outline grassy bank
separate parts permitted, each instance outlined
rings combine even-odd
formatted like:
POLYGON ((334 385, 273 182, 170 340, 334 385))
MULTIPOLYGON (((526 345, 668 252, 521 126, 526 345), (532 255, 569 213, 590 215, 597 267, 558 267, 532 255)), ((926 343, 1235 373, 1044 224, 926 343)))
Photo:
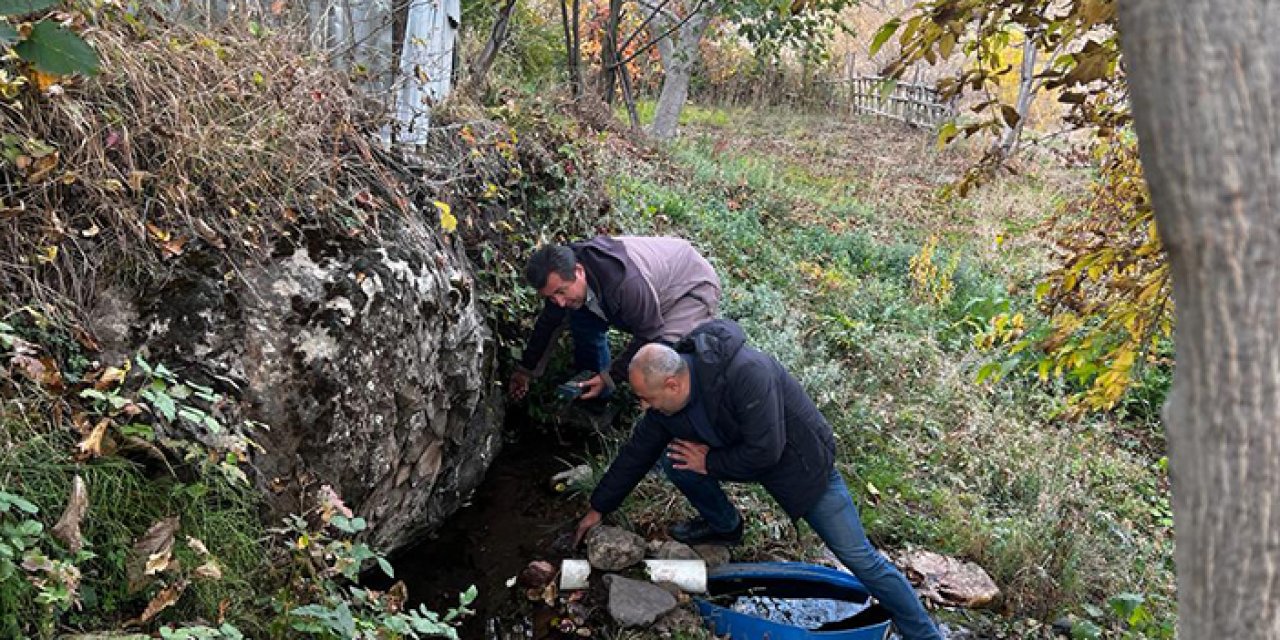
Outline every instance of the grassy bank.
MULTIPOLYGON (((873 542, 891 549, 922 547, 975 560, 990 572, 1005 593, 1000 607, 1014 619, 1029 617, 1047 622, 1066 613, 1082 619, 1077 632, 1143 633, 1140 614, 1133 629, 1108 608, 1109 600, 1128 613, 1141 596, 1141 609, 1165 623, 1172 618, 1172 534, 1159 425, 1119 424, 1113 415, 1070 421, 1059 418, 1065 395, 1061 384, 1014 376, 998 384, 975 382, 978 370, 991 356, 973 344, 997 311, 1028 306, 1029 291, 1048 264, 1039 225, 1082 187, 1083 176, 1048 165, 998 180, 965 201, 934 197, 970 160, 964 149, 939 151, 929 135, 888 124, 780 114, 691 109, 687 112, 681 140, 671 148, 670 161, 613 171, 611 188, 619 218, 639 220, 626 232, 684 234, 704 249, 727 282, 724 313, 741 321, 756 345, 774 354, 805 384, 835 426, 840 445, 839 464, 855 492, 873 542), (1134 428, 1151 437, 1133 438, 1134 428)), ((795 540, 783 516, 762 493, 739 492, 766 516, 754 519, 745 556, 815 556, 820 546, 809 532, 795 540)), ((670 490, 657 484, 632 503, 631 518, 641 525, 669 517, 670 490)), ((1023 620, 1016 633, 1046 633, 1035 620, 1023 620)), ((1163 633, 1154 622, 1144 632, 1163 633)))

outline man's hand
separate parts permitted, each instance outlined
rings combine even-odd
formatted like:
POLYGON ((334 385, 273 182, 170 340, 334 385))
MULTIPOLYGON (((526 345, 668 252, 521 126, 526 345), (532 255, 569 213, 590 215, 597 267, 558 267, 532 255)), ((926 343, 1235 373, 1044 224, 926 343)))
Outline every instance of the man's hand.
POLYGON ((573 542, 573 548, 576 549, 582 540, 589 531, 600 523, 602 518, 602 514, 592 508, 580 521, 576 530, 573 542))
POLYGON ((522 400, 529 390, 530 374, 524 371, 518 370, 512 374, 509 384, 508 392, 510 397, 514 400, 522 400))
POLYGON ((706 476, 706 457, 710 447, 706 444, 677 439, 669 445, 667 455, 673 462, 672 467, 679 470, 689 470, 706 476))
POLYGON ((584 390, 580 398, 583 399, 590 399, 599 396, 606 389, 607 384, 602 373, 598 373, 582 382, 578 386, 584 390))

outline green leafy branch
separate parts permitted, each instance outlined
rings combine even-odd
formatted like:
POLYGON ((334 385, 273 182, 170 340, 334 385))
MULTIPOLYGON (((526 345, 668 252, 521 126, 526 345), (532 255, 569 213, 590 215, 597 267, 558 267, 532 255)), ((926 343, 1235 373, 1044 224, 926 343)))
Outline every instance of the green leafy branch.
POLYGON ((38 71, 52 76, 95 75, 100 71, 100 59, 93 47, 77 33, 68 28, 58 14, 48 14, 33 22, 24 19, 49 10, 59 4, 59 0, 0 0, 0 44, 7 48, 12 48, 19 58, 35 67, 38 71))

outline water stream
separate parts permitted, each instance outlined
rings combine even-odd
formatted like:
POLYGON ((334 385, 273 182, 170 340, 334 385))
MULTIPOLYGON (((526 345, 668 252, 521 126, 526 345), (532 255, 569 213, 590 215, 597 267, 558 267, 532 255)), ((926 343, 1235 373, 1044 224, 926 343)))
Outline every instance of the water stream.
MULTIPOLYGON (((567 553, 574 525, 587 508, 585 496, 555 493, 548 482, 552 475, 583 462, 589 444, 584 437, 535 425, 513 407, 504 429, 505 445, 467 506, 458 511, 439 530, 416 545, 399 552, 390 559, 397 577, 408 587, 408 607, 423 604, 440 613, 457 605, 458 594, 474 584, 480 593, 471 607, 476 611, 459 630, 461 638, 483 638, 493 633, 485 628, 497 624, 508 629, 523 624, 529 610, 518 587, 506 586, 532 560, 546 560, 556 565, 567 553)), ((390 581, 369 580, 373 588, 390 587, 390 581)))

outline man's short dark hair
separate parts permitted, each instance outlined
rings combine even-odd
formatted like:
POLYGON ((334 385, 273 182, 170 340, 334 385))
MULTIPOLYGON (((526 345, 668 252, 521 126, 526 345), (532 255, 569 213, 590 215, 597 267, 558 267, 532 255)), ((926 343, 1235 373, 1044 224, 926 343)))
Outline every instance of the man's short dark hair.
POLYGON ((567 246, 553 244, 541 247, 531 256, 526 266, 525 275, 527 282, 534 288, 540 290, 545 286, 550 274, 554 272, 563 280, 570 281, 575 278, 575 269, 577 261, 573 251, 567 246))

